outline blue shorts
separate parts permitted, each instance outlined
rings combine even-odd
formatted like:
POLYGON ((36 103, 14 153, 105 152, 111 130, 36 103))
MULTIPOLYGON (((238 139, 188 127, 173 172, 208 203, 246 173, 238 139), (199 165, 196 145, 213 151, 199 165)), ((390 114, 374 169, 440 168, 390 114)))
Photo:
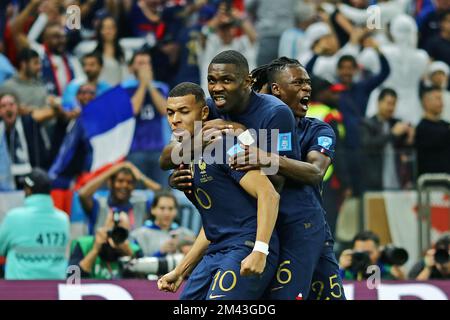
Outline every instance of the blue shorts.
POLYGON ((319 261, 314 271, 309 295, 306 299, 311 300, 346 300, 343 288, 342 281, 339 271, 339 267, 333 248, 334 242, 329 228, 327 224, 327 237, 320 256, 319 261))
POLYGON ((261 275, 245 276, 240 276, 241 261, 247 257, 252 252, 252 248, 243 244, 235 245, 228 249, 206 254, 199 263, 194 270, 187 281, 183 291, 179 298, 182 300, 255 300, 261 297, 275 275, 278 259, 278 246, 272 248, 272 241, 270 251, 267 257, 265 269, 261 275))
POLYGON ((272 282, 264 297, 271 300, 294 300, 298 297, 305 299, 308 297, 313 275, 320 258, 323 247, 326 237, 326 226, 323 211, 315 209, 295 219, 279 216, 276 229, 280 240, 280 252, 278 269, 272 282))

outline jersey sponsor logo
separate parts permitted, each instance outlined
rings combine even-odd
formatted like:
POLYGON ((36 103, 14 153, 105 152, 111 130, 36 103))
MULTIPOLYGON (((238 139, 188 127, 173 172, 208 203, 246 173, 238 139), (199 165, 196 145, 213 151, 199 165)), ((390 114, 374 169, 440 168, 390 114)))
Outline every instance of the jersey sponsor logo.
POLYGON ((278 146, 277 151, 291 151, 292 149, 292 136, 290 132, 288 133, 280 133, 278 137, 278 146))
POLYGON ((325 136, 322 136, 318 137, 318 145, 319 145, 324 148, 328 150, 329 150, 332 144, 332 138, 325 136))

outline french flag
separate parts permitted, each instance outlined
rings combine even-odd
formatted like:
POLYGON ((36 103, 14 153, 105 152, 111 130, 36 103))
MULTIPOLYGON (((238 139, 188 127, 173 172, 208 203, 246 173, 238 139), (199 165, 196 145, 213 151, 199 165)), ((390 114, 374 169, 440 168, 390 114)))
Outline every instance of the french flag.
POLYGON ((131 102, 129 95, 121 86, 117 86, 95 99, 84 108, 81 114, 81 121, 86 134, 91 144, 93 150, 92 161, 90 171, 96 171, 106 165, 122 160, 128 153, 132 143, 135 127, 135 119, 131 102))

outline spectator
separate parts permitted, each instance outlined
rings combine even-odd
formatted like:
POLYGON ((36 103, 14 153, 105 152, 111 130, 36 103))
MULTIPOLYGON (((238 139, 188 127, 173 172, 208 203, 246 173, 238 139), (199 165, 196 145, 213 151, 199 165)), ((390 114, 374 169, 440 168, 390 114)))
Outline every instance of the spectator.
POLYGON ((42 61, 42 71, 43 79, 47 87, 48 93, 61 97, 67 85, 72 79, 81 77, 83 72, 79 62, 76 58, 68 54, 66 50, 66 35, 62 26, 57 23, 50 23, 45 28, 43 32, 43 43, 42 45, 35 42, 31 43, 32 48, 37 51, 42 61))
MULTIPOLYGON (((396 112, 394 116, 415 126, 416 126, 420 119, 421 109, 420 105, 419 90, 420 81, 425 74, 429 63, 429 57, 425 51, 417 48, 417 27, 413 18, 407 15, 402 14, 394 18, 389 28, 393 41, 391 44, 382 46, 380 49, 388 61, 391 70, 388 76, 382 84, 385 87, 393 88, 398 95, 396 112)), ((359 61, 367 68, 376 73, 380 70, 378 55, 373 49, 365 49, 361 54, 359 61), (372 63, 364 62, 365 59, 372 63), (371 63, 374 67, 369 66, 371 63)), ((379 89, 372 91, 365 116, 370 117, 377 113, 377 98, 379 94, 379 89)))
POLYGON ((69 113, 72 119, 69 121, 65 135, 58 153, 49 170, 49 175, 53 181, 53 188, 65 190, 69 188, 74 178, 83 173, 89 172, 90 167, 92 160, 92 147, 85 133, 81 122, 78 117, 83 108, 96 97, 96 87, 88 82, 79 86, 73 111, 69 113))
POLYGON ((359 131, 361 122, 364 116, 368 100, 370 93, 388 77, 390 70, 388 62, 383 54, 376 49, 378 53, 379 59, 382 66, 381 71, 377 74, 369 76, 359 81, 354 82, 354 77, 358 69, 356 60, 353 56, 345 55, 340 58, 338 62, 337 72, 341 83, 346 89, 339 94, 339 109, 343 116, 343 121, 346 129, 346 133, 344 143, 348 171, 350 176, 351 186, 354 195, 359 196, 362 190, 361 177, 360 133, 359 131))
POLYGON ((10 79, 4 83, 3 88, 5 88, 16 93, 21 103, 21 107, 30 112, 34 109, 47 107, 47 99, 48 93, 45 85, 40 78, 40 74, 42 69, 40 58, 37 52, 28 48, 24 48, 19 53, 17 57, 18 65, 19 66, 18 73, 10 79))
POLYGON ((449 81, 450 70, 448 65, 441 61, 435 61, 430 64, 428 71, 428 79, 425 80, 424 86, 429 87, 434 87, 441 88, 442 91, 443 105, 442 119, 450 123, 450 90, 447 89, 449 81))
POLYGON ((406 278, 403 270, 400 266, 386 264, 380 261, 381 255, 380 240, 377 234, 370 231, 362 231, 353 238, 352 245, 352 249, 344 250, 341 254, 339 261, 339 265, 342 279, 349 280, 362 280, 366 275, 368 265, 376 265, 380 268, 381 274, 380 273, 381 279, 392 280, 403 280, 406 278), (360 258, 360 256, 365 256, 364 258, 360 258), (355 253, 357 254, 355 258, 355 253))
POLYGON ((443 61, 448 65, 450 65, 450 7, 447 11, 442 13, 439 20, 440 26, 440 30, 439 34, 432 37, 427 40, 424 47, 425 49, 433 60, 443 61))
POLYGON ((415 264, 411 270, 409 274, 409 279, 414 279, 420 281, 437 280, 446 279, 450 279, 450 262, 449 258, 450 250, 450 234, 446 233, 439 238, 436 242, 434 248, 428 249, 423 259, 415 264))
POLYGON ((102 226, 109 212, 113 212, 118 211, 127 213, 131 229, 142 225, 146 215, 145 210, 138 205, 131 202, 131 196, 137 182, 141 180, 147 189, 156 190, 160 189, 160 185, 143 175, 135 166, 128 162, 124 162, 112 166, 101 174, 90 181, 79 190, 79 196, 82 207, 88 216, 90 224, 90 233, 92 233, 96 226, 102 226), (108 181, 109 194, 107 198, 98 198, 94 197, 95 192, 108 181))
POLYGON ((345 153, 343 149, 342 144, 345 138, 345 129, 343 122, 342 114, 337 109, 339 97, 338 91, 342 89, 338 86, 333 86, 329 81, 316 77, 312 77, 311 81, 311 85, 313 89, 311 93, 311 100, 308 106, 307 116, 319 119, 327 123, 332 127, 336 137, 336 143, 334 159, 323 179, 323 202, 324 208, 327 213, 326 218, 333 236, 335 235, 337 218, 342 199, 351 195, 351 191, 349 179, 345 161, 345 153))
POLYGON ((424 111, 424 115, 417 127, 416 134, 415 145, 417 149, 417 159, 418 175, 425 173, 450 173, 450 123, 440 119, 443 110, 442 91, 438 88, 431 88, 425 90, 422 94, 422 100, 424 111))
POLYGON ((50 147, 44 143, 43 132, 39 123, 51 118, 55 115, 56 111, 50 108, 35 110, 28 115, 21 116, 19 113, 18 98, 12 93, 4 93, 0 95, 0 126, 4 127, 11 165, 11 171, 17 182, 19 177, 30 173, 33 167, 49 168, 49 155, 50 147))
POLYGON ((117 24, 113 17, 107 16, 100 20, 96 35, 97 45, 93 52, 102 57, 104 64, 100 76, 100 81, 104 81, 108 83, 112 86, 114 86, 122 82, 126 77, 128 73, 125 61, 126 61, 125 52, 124 48, 120 45, 119 41, 117 24))
POLYGON ((0 122, 0 191, 10 191, 15 190, 16 186, 14 181, 11 169, 11 163, 8 151, 8 148, 6 138, 5 126, 0 122))
POLYGON ((258 35, 258 48, 256 62, 258 66, 269 63, 273 60, 277 58, 280 38, 284 30, 294 27, 294 0, 282 0, 278 1, 266 0, 247 0, 245 3, 247 12, 254 18, 256 31, 258 35))
POLYGON ((151 206, 151 219, 145 221, 144 226, 132 231, 131 236, 142 249, 145 256, 161 257, 178 252, 187 253, 195 239, 194 233, 188 229, 181 227, 174 221, 177 215, 177 209, 178 205, 175 196, 170 192, 157 192, 151 206))
POLYGON ((73 80, 69 83, 64 91, 64 94, 62 98, 62 104, 65 109, 70 110, 74 109, 77 103, 76 98, 79 89, 81 84, 86 83, 91 85, 95 88, 96 92, 95 96, 99 96, 110 88, 110 86, 106 81, 99 80, 99 76, 102 70, 103 62, 103 58, 95 53, 91 53, 85 55, 82 59, 83 70, 87 78, 77 78, 73 80))
POLYGON ((167 1, 157 0, 135 0, 129 12, 129 24, 131 28, 133 37, 145 38, 146 42, 146 48, 151 54, 155 75, 155 79, 169 83, 175 73, 179 48, 177 41, 178 33, 184 28, 181 15, 183 7, 179 5, 169 5, 167 1))
POLYGON ((8 212, 0 227, 0 256, 6 255, 7 259, 5 274, 5 278, 9 280, 65 279, 68 260, 66 256, 66 249, 70 235, 69 230, 69 219, 65 213, 54 208, 52 200, 50 196, 51 182, 46 173, 39 169, 35 169, 24 178, 25 203, 24 207, 17 208, 8 212))
POLYGON ((109 280, 125 277, 127 276, 121 273, 119 259, 124 256, 133 257, 141 257, 142 253, 139 247, 128 240, 128 233, 130 229, 130 223, 127 215, 119 211, 109 212, 103 226, 97 229, 95 236, 86 236, 79 238, 72 243, 69 265, 79 266, 81 270, 81 278, 105 279, 109 280), (121 240, 113 236, 113 229, 119 227, 124 236, 121 240))
POLYGON ((284 30, 281 36, 278 51, 278 57, 286 56, 291 58, 295 58, 303 55, 308 49, 305 43, 306 41, 305 30, 311 25, 315 18, 316 11, 313 3, 309 2, 306 0, 302 0, 297 3, 295 10, 295 17, 294 15, 295 27, 284 30))
POLYGON ((130 62, 130 71, 136 78, 125 81, 122 85, 127 91, 132 98, 133 107, 136 118, 136 125, 132 145, 127 159, 134 164, 147 176, 155 180, 160 184, 166 186, 168 174, 159 168, 159 156, 165 144, 163 126, 165 122, 164 116, 166 112, 166 98, 168 94, 168 89, 167 85, 153 80, 153 72, 150 55, 144 51, 138 51, 134 55, 130 62))
POLYGON ((219 53, 226 50, 235 50, 241 53, 247 58, 250 70, 256 67, 256 48, 255 44, 257 35, 250 21, 241 13, 237 9, 231 8, 230 3, 226 1, 221 1, 216 14, 210 21, 207 28, 204 28, 203 37, 201 41, 199 53, 201 83, 202 87, 207 93, 207 77, 209 62, 219 53), (245 33, 236 37, 237 27, 241 27, 245 33))
POLYGON ((386 189, 399 189, 403 184, 400 176, 401 156, 407 147, 413 144, 414 129, 409 124, 394 118, 394 114, 397 100, 397 95, 395 91, 389 88, 384 88, 380 93, 378 100, 378 114, 363 120, 361 130, 361 136, 363 152, 365 160, 365 190, 373 190, 378 191, 386 189))
POLYGON ((439 34, 440 30, 440 25, 441 17, 450 9, 450 5, 448 1, 444 0, 433 0, 433 8, 424 12, 418 20, 418 25, 420 29, 420 38, 419 47, 424 49, 425 42, 430 39, 439 34))

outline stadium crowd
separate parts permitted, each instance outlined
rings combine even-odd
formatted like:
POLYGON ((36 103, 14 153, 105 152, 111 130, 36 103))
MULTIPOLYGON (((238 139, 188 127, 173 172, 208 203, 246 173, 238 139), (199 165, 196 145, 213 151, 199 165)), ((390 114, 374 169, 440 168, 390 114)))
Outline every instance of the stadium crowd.
MULTIPOLYGON (((56 206, 55 215, 33 223, 29 211, 16 209, 16 218, 10 212, 0 225, 0 257, 14 249, 14 239, 43 224, 54 223, 61 232, 54 235, 40 234, 40 241, 57 242, 65 264, 79 265, 83 277, 106 279, 121 277, 145 277, 149 274, 160 275, 172 269, 195 241, 195 233, 179 225, 177 198, 165 190, 169 185, 167 172, 160 169, 159 156, 169 140, 166 107, 169 90, 178 84, 187 81, 199 84, 208 93, 207 67, 215 55, 224 50, 237 50, 246 57, 251 70, 282 56, 297 59, 304 65, 311 78, 312 93, 307 115, 324 121, 331 125, 337 137, 336 152, 332 167, 324 179, 323 199, 331 232, 335 234, 339 210, 346 199, 359 198, 367 191, 415 189, 418 176, 425 173, 450 173, 450 3, 445 0, 347 0, 43 0, 7 0, 0 3, 0 191, 24 190, 27 195, 26 207, 39 206, 41 211, 56 206), (84 108, 112 92, 120 87, 128 96, 135 121, 134 132, 126 161, 110 165, 97 175, 92 175, 93 146, 83 124, 84 108), (68 222, 76 201, 87 223, 73 235, 68 222), (132 202, 134 189, 150 190, 156 194, 144 201, 132 202), (66 11, 72 5, 79 9, 81 27, 76 26, 77 17, 66 11), (21 219, 31 225, 21 230, 21 219)), ((382 265, 383 276, 393 279, 407 279, 409 275, 397 264, 379 262, 380 241, 377 235, 368 231, 355 235, 350 248, 343 252, 339 261, 343 279, 359 279, 357 266, 352 261, 353 252, 369 252, 371 263, 382 265)), ((410 279, 450 278, 449 262, 435 262, 436 249, 449 248, 448 236, 428 251, 409 274, 410 279)), ((18 268, 21 262, 7 259, 4 273, 11 279, 66 278, 65 269, 58 266, 41 274, 18 268)), ((24 261, 31 268, 43 261, 24 261)), ((104 119, 100 115, 96 120, 99 127, 104 119)))

